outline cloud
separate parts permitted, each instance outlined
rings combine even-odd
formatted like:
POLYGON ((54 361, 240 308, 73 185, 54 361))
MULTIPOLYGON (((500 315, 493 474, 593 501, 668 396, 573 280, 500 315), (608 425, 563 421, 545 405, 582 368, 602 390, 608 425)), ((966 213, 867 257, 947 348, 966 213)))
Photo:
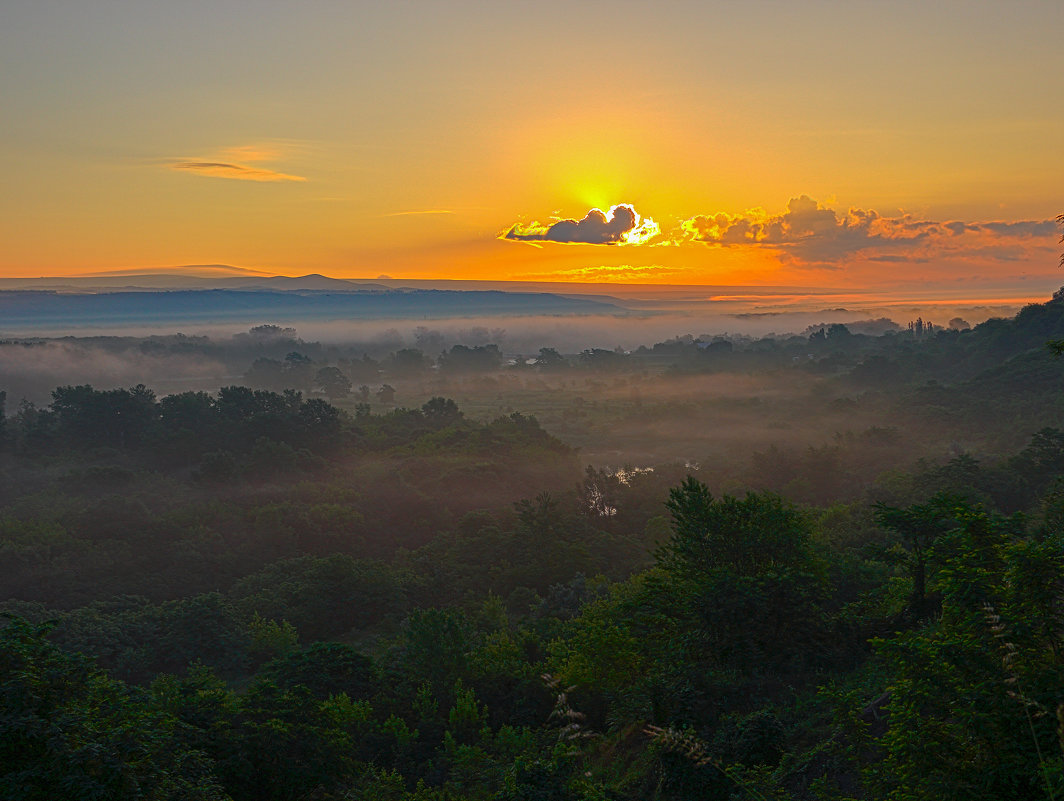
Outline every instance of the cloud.
POLYGON ((288 174, 258 167, 253 167, 239 164, 213 161, 179 161, 171 164, 171 169, 209 177, 254 181, 258 182, 307 181, 305 177, 288 174))
POLYGON ((871 255, 866 257, 870 261, 885 263, 901 263, 905 264, 912 263, 926 263, 931 261, 931 257, 925 257, 913 255, 871 255))
POLYGON ((630 265, 604 266, 606 265, 554 271, 547 273, 532 274, 515 276, 515 280, 546 281, 608 282, 645 282, 679 274, 682 270, 660 265, 634 266, 630 265))
POLYGON ((250 144, 225 148, 206 158, 171 159, 167 162, 170 169, 208 177, 263 182, 307 181, 305 177, 281 172, 258 166, 247 166, 254 163, 278 161, 289 150, 302 147, 297 143, 287 143, 283 151, 280 145, 276 144, 250 144))
POLYGON ((651 218, 642 218, 630 204, 619 204, 610 208, 608 213, 594 207, 579 221, 572 219, 558 219, 549 224, 533 222, 526 225, 515 224, 499 237, 513 241, 570 243, 615 245, 622 244, 641 244, 661 234, 659 226, 651 218))
POLYGON ((722 246, 761 246, 779 251, 781 260, 816 266, 837 266, 857 257, 878 262, 918 262, 941 256, 963 254, 1004 261, 1020 259, 1020 252, 1038 240, 1055 234, 1055 221, 975 222, 922 220, 907 214, 893 217, 882 216, 875 211, 852 208, 843 215, 806 196, 791 199, 784 214, 770 215, 759 208, 736 215, 725 213, 695 216, 682 221, 678 239, 722 246))
MULTIPOLYGON (((791 198, 783 212, 771 214, 758 207, 738 214, 723 212, 690 216, 665 232, 650 217, 641 217, 630 204, 615 205, 606 212, 594 207, 581 220, 552 217, 546 222, 516 223, 498 235, 501 239, 545 247, 549 243, 694 247, 700 244, 723 248, 760 249, 775 257, 781 264, 800 269, 838 270, 855 265, 885 265, 951 264, 958 268, 977 263, 1032 263, 1053 252, 1058 223, 1052 219, 1008 221, 939 221, 902 212, 886 215, 871 209, 852 208, 841 212, 806 195, 791 198)), ((560 280, 610 278, 605 268, 593 267, 556 275, 560 280)), ((619 280, 639 280, 630 276, 619 280)))
POLYGON ((1044 220, 1042 221, 995 222, 967 224, 968 230, 987 231, 1001 235, 1029 238, 1034 238, 1054 235, 1056 231, 1054 220, 1044 220))

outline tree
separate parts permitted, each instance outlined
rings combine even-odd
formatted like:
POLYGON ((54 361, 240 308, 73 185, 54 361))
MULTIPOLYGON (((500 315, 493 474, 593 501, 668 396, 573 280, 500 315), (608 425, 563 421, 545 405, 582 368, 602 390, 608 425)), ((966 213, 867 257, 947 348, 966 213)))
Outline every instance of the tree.
POLYGON ((463 345, 456 345, 440 356, 438 361, 440 369, 449 372, 487 372, 497 369, 502 361, 502 355, 497 345, 492 344, 470 347, 463 345))
POLYGON ((220 421, 214 400, 208 393, 191 391, 164 397, 159 404, 159 439, 171 456, 190 464, 209 447, 216 447, 217 426, 220 421))
POLYGON ((541 370, 556 370, 570 366, 568 362, 555 348, 540 348, 538 357, 535 362, 536 367, 541 370))
POLYGON ((810 547, 811 522, 805 514, 779 497, 765 493, 748 493, 743 500, 726 495, 716 500, 705 485, 691 477, 671 491, 667 506, 672 516, 673 536, 657 553, 659 571, 648 578, 648 606, 667 610, 678 619, 680 631, 673 646, 687 651, 690 668, 725 667, 755 673, 767 670, 793 669, 806 663, 821 664, 831 656, 831 650, 823 647, 826 638, 820 604, 826 589, 810 547))
POLYGON ((275 359, 261 357, 254 361, 244 377, 250 385, 276 391, 281 391, 285 385, 284 363, 275 359))
POLYGON ((396 391, 395 388, 388 384, 384 384, 378 389, 376 394, 379 402, 385 404, 394 404, 396 391))
POLYGON ((941 599, 941 614, 900 635, 875 642, 880 662, 887 672, 886 731, 877 743, 883 760, 867 772, 874 784, 870 797, 898 800, 932 798, 950 801, 1060 798, 1064 764, 1058 744, 1056 711, 1061 701, 1060 675, 1064 665, 1064 640, 1061 633, 1060 578, 1064 565, 1059 542, 1035 542, 1025 538, 1021 520, 997 516, 960 502, 950 509, 951 522, 932 547, 938 567, 927 583, 941 599))
POLYGON ((163 801, 224 801, 228 798, 214 777, 212 762, 200 752, 186 748, 176 734, 180 726, 174 718, 150 706, 145 697, 103 674, 84 656, 67 654, 46 639, 50 625, 35 626, 17 618, 7 620, 0 631, 0 781, 0 797, 14 801, 51 801, 56 798, 83 801, 128 801, 147 798, 163 801))
POLYGON ((354 381, 360 382, 369 381, 374 381, 380 376, 380 364, 365 353, 361 360, 340 360, 346 374, 354 381))
POLYGON ((623 367, 629 359, 623 352, 614 351, 597 348, 583 350, 579 355, 580 364, 591 369, 613 370, 623 367))
POLYGON ((52 392, 53 401, 50 408, 56 420, 61 435, 78 444, 90 446, 106 445, 123 448, 138 444, 156 418, 158 410, 154 392, 141 384, 127 390, 121 389, 98 391, 89 385, 59 387, 52 392))
POLYGON ((294 350, 285 356, 283 371, 284 388, 303 389, 309 388, 313 380, 313 359, 294 350))
POLYGON ((343 693, 353 699, 368 698, 376 691, 378 684, 377 670, 372 660, 351 647, 340 643, 318 642, 303 650, 275 659, 263 668, 262 675, 283 688, 290 689, 304 687, 320 700, 343 693))
MULTIPOLYGON (((1058 224, 1064 229, 1064 214, 1060 214, 1062 215, 1058 215, 1056 219, 1058 224)), ((1061 266, 1064 266, 1064 253, 1062 253, 1061 258, 1061 266)), ((1060 241, 1062 243, 1064 243, 1064 233, 1062 233, 1060 241)))
POLYGON ((159 404, 160 420, 166 430, 184 430, 190 433, 194 432, 202 435, 217 419, 214 400, 208 393, 188 391, 164 397, 159 404))
POLYGON ((622 484, 616 473, 612 473, 604 469, 595 469, 592 465, 588 465, 585 472, 585 477, 579 488, 581 510, 587 515, 595 519, 600 525, 617 515, 619 504, 618 498, 621 491, 622 484))
POLYGON ((317 373, 314 382, 316 387, 322 391, 332 400, 339 398, 344 398, 350 395, 353 384, 349 378, 335 366, 322 367, 317 373))
POLYGON ((462 418, 462 414, 454 400, 435 396, 422 406, 422 411, 428 421, 440 426, 445 426, 457 422, 462 418))
POLYGON ((407 376, 416 375, 427 369, 428 363, 422 351, 416 348, 405 348, 392 354, 386 366, 388 374, 395 376, 407 376))
POLYGON ((400 680, 411 698, 416 687, 426 683, 443 709, 453 704, 456 683, 466 672, 472 641, 472 634, 467 618, 460 612, 438 609, 416 609, 403 621, 399 647, 392 653, 389 667, 394 676, 400 680))
POLYGON ((248 333, 253 338, 266 341, 283 340, 295 340, 297 333, 296 328, 286 327, 282 327, 272 324, 263 324, 251 328, 248 333))
MULTIPOLYGON (((209 708, 205 712, 209 750, 220 752, 216 770, 235 799, 254 799, 264 801, 299 801, 313 797, 336 798, 339 790, 355 778, 356 768, 353 740, 326 703, 322 703, 304 688, 284 689, 265 679, 255 682, 211 721, 209 708)), ((192 691, 192 702, 199 700, 192 691)))
POLYGON ((673 537, 658 553, 659 562, 671 569, 684 574, 724 567, 738 575, 753 576, 775 569, 802 565, 808 561, 809 521, 799 510, 779 497, 768 493, 750 493, 742 500, 726 495, 716 501, 705 485, 689 476, 681 486, 672 490, 666 505, 673 518, 673 537))
POLYGON ((904 509, 878 504, 874 507, 875 518, 880 525, 890 530, 896 535, 903 550, 902 560, 908 571, 913 584, 907 614, 913 621, 920 621, 933 611, 934 605, 927 592, 929 573, 933 572, 935 566, 932 547, 940 536, 955 526, 957 510, 965 506, 965 502, 957 496, 939 492, 925 504, 914 504, 904 509))
MULTIPOLYGON (((1064 355, 1064 339, 1060 340, 1050 340, 1047 344, 1050 350, 1058 357, 1064 355)), ((1053 301, 1064 301, 1064 286, 1054 294, 1053 301)), ((1064 229, 1064 213, 1056 218, 1058 224, 1064 229)), ((1062 253, 1060 261, 1060 266, 1064 266, 1064 253, 1062 253)), ((1060 242, 1064 244, 1064 233, 1062 233, 1060 242)))

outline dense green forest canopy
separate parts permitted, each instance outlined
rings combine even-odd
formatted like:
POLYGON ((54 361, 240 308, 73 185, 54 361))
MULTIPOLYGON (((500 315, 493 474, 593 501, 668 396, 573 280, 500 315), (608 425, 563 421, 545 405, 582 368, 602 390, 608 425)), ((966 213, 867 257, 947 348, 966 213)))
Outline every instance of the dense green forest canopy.
POLYGON ((46 403, 0 397, 0 529, 0 797, 15 799, 384 799, 426 801, 461 799, 1043 799, 1064 794, 1064 663, 1064 366, 1045 343, 1064 337, 1064 296, 968 330, 905 330, 877 337, 826 326, 790 340, 708 341, 683 338, 629 353, 548 351, 512 363, 490 343, 455 346, 437 359, 421 351, 340 360, 278 328, 247 335, 243 378, 282 377, 158 395, 145 382, 122 388, 58 382, 46 403), (767 443, 702 463, 629 461, 623 435, 615 437, 617 463, 590 463, 565 432, 615 426, 622 418, 655 431, 758 421, 767 443), (564 398, 544 416, 504 408, 520 398, 513 382, 564 398), (754 382, 699 402, 688 397, 726 374, 754 382))

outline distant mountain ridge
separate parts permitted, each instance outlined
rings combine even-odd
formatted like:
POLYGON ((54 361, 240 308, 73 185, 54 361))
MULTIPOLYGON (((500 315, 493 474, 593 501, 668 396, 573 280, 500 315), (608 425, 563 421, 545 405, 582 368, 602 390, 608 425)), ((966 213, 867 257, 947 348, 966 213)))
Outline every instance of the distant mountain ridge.
MULTIPOLYGON (((349 290, 339 291, 314 288, 268 289, 249 288, 116 291, 89 293, 67 293, 50 290, 0 291, 0 334, 9 335, 22 331, 121 324, 178 324, 279 322, 463 317, 513 315, 538 315, 625 314, 623 307, 595 300, 563 297, 546 293, 525 293, 494 291, 478 291, 358 289, 356 284, 349 290)), ((333 286, 329 278, 326 282, 310 281, 311 286, 333 286)), ((303 279, 283 279, 298 282, 303 279)))
POLYGON ((91 272, 82 274, 77 277, 121 277, 125 276, 167 274, 206 277, 242 276, 273 277, 277 274, 267 271, 221 264, 196 264, 159 268, 138 268, 91 272))
MULTIPOLYGON (((299 277, 290 277, 276 276, 255 281, 251 284, 239 288, 248 289, 318 290, 347 291, 388 291, 389 287, 382 284, 364 283, 341 279, 337 279, 318 274, 310 274, 299 277)), ((228 279, 232 281, 241 279, 228 279)))
POLYGON ((431 278, 395 279, 383 275, 375 279, 334 278, 317 273, 291 277, 265 271, 215 264, 107 271, 68 276, 0 278, 0 289, 52 289, 69 292, 156 289, 201 289, 212 288, 289 290, 294 289, 365 290, 380 291, 402 289, 547 293, 562 296, 589 297, 619 303, 619 298, 652 297, 661 300, 670 299, 683 303, 693 300, 701 302, 716 294, 782 292, 808 295, 835 294, 840 289, 781 286, 622 284, 610 282, 566 282, 543 280, 431 278))
POLYGON ((320 290, 343 291, 387 291, 391 288, 383 284, 357 282, 314 274, 297 277, 276 276, 267 274, 235 275, 228 273, 199 275, 165 272, 133 273, 116 272, 95 275, 29 279, 0 279, 0 290, 51 290, 67 292, 86 292, 201 289, 234 289, 259 291, 320 290))

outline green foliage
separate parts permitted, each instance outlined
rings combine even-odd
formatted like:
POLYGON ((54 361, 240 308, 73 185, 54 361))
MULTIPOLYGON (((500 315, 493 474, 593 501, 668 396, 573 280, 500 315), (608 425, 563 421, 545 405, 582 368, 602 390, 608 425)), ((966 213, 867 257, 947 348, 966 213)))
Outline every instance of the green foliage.
POLYGON ((267 620, 255 613, 248 625, 249 634, 251 639, 250 650, 253 657, 269 659, 275 657, 282 657, 295 649, 298 642, 298 634, 294 626, 286 621, 267 620))
POLYGON ((467 619, 460 613, 439 609, 417 609, 404 620, 398 646, 390 656, 387 671, 390 679, 407 688, 411 698, 415 688, 427 685, 433 696, 445 708, 453 704, 455 683, 466 673, 469 653, 472 645, 472 633, 467 619))
POLYGON ((618 619, 616 604, 601 601, 587 609, 573 625, 567 637, 552 644, 552 655, 559 666, 558 678, 563 684, 595 688, 600 691, 619 696, 632 687, 632 680, 647 669, 646 658, 634 633, 624 619, 618 619))
POLYGON ((435 426, 443 426, 450 425, 461 419, 462 415, 457 405, 453 400, 435 396, 425 403, 422 407, 422 411, 428 421, 435 426))
MULTIPOLYGON (((1057 733, 1064 651, 1064 510, 1057 478, 1064 472, 1064 437, 1052 421, 1015 425, 1015 456, 959 453, 869 482, 907 446, 903 427, 874 417, 886 407, 857 389, 877 385, 877 356, 901 386, 964 356, 950 375, 971 376, 977 354, 999 353, 1001 366, 985 385, 1021 374, 1048 388, 1044 351, 1016 355, 1015 348, 1058 331, 1060 300, 969 333, 902 335, 890 343, 827 326, 795 341, 708 343, 682 338, 631 354, 588 350, 580 360, 610 392, 634 393, 631 370, 659 358, 690 372, 754 362, 839 376, 833 390, 810 393, 809 403, 867 415, 853 431, 806 450, 783 441, 758 453, 752 477, 726 461, 698 473, 715 487, 769 486, 821 508, 800 507, 767 491, 715 495, 681 465, 579 471, 577 454, 529 416, 510 412, 505 394, 466 417, 455 402, 435 393, 421 408, 348 414, 298 389, 346 394, 341 377, 378 382, 376 362, 339 362, 290 338, 252 367, 262 385, 156 398, 150 391, 59 387, 49 408, 21 407, 0 464, 0 579, 12 595, 5 607, 53 627, 13 620, 0 634, 0 796, 13 798, 394 799, 530 799, 851 798, 1045 798, 1064 793, 1064 758, 1057 733)), ((442 393, 471 382, 496 387, 497 348, 452 348, 423 385, 442 393)), ((958 414, 957 387, 939 382, 905 395, 915 415, 958 414)), ((428 368, 420 351, 385 364, 405 397, 418 397, 405 382, 428 368)), ((537 367, 513 379, 546 383, 567 360, 544 349, 537 367)), ((570 407, 573 427, 602 424, 593 400, 570 407)), ((632 420, 644 427, 664 414, 641 399, 632 420)))
POLYGON ((541 348, 536 359, 536 368, 546 371, 564 369, 570 366, 565 357, 561 356, 555 348, 541 348))
POLYGON ((685 577, 720 568, 740 576, 751 577, 762 575, 772 570, 808 566, 809 522, 796 508, 774 495, 750 493, 742 500, 727 496, 715 501, 707 487, 690 476, 682 485, 671 492, 667 506, 673 518, 674 537, 659 551, 659 561, 669 570, 685 577))
POLYGON ((325 558, 304 557, 278 562, 239 581, 232 591, 241 609, 270 618, 287 620, 306 637, 313 640, 326 636, 342 634, 352 628, 362 627, 403 610, 405 606, 404 591, 396 571, 387 565, 338 554, 325 558))
POLYGON ((884 764, 874 783, 890 799, 940 798, 949 799, 1046 798, 1064 790, 1064 755, 1055 746, 1055 710, 1060 703, 1061 633, 1059 626, 1059 549, 1024 540, 1018 522, 962 506, 954 507, 951 527, 941 534, 933 550, 940 564, 932 584, 942 597, 942 616, 932 624, 877 644, 891 672, 888 728, 883 737, 884 764))
POLYGON ((350 379, 338 368, 334 366, 327 366, 319 369, 313 383, 332 400, 346 397, 350 394, 353 385, 350 379))
POLYGON ((180 726, 173 718, 151 707, 147 699, 99 673, 86 658, 65 653, 45 639, 48 626, 32 626, 20 619, 9 619, 0 631, 0 796, 13 801, 82 801, 144 798, 207 801, 222 801, 228 797, 213 776, 211 761, 202 753, 182 748, 180 726))
POLYGON ((317 642, 300 651, 290 652, 267 664, 259 674, 275 683, 280 687, 291 689, 302 687, 321 700, 341 694, 352 699, 371 698, 378 690, 379 681, 377 669, 372 660, 349 646, 338 643, 317 642))
MULTIPOLYGON (((474 692, 471 688, 464 688, 459 681, 455 691, 455 701, 448 714, 448 731, 457 742, 465 744, 474 744, 484 735, 487 717, 485 708, 477 702, 474 692)), ((486 733, 490 738, 490 729, 486 733)))
POLYGON ((490 344, 470 347, 463 345, 454 345, 451 349, 440 356, 438 364, 441 371, 454 373, 469 372, 485 372, 496 369, 502 363, 502 355, 497 345, 490 344))
POLYGON ((901 559, 909 571, 913 588, 908 610, 909 616, 915 620, 921 620, 934 610, 934 600, 928 597, 927 588, 929 573, 933 573, 937 566, 930 552, 939 537, 954 526, 956 513, 963 503, 962 499, 939 492, 926 504, 916 504, 904 509, 878 505, 875 510, 876 518, 880 525, 895 533, 902 548, 901 559))

